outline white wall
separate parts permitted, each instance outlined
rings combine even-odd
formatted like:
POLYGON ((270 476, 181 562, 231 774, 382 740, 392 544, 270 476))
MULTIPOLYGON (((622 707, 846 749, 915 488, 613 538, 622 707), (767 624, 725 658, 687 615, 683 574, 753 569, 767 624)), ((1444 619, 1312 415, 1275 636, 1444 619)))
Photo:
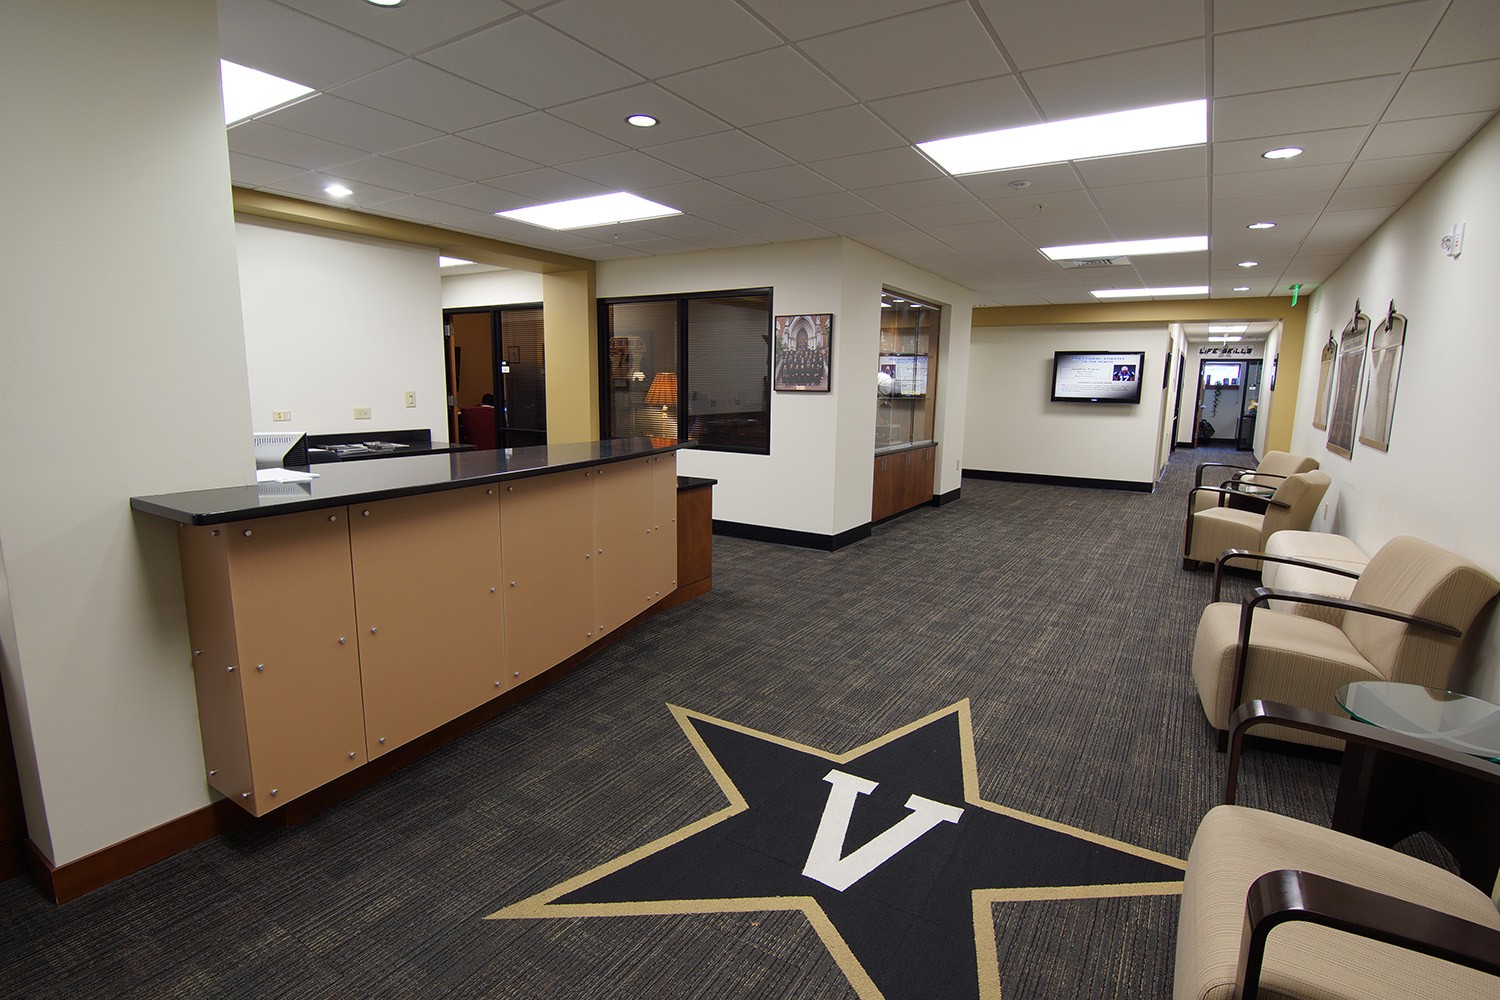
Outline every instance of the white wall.
POLYGON ((875 413, 874 375, 878 365, 879 295, 884 284, 947 307, 940 358, 937 430, 943 474, 938 488, 941 493, 958 488, 958 470, 946 468, 962 450, 963 422, 952 418, 954 404, 961 415, 964 386, 961 374, 966 355, 972 292, 846 239, 832 239, 600 262, 597 291, 599 298, 771 287, 774 315, 833 313, 831 392, 825 393, 772 393, 771 455, 761 456, 690 450, 679 453, 679 473, 718 479, 714 500, 716 519, 830 536, 869 523, 871 514, 875 413))
POLYGON ((1171 339, 1166 323, 1150 324, 1095 324, 1087 326, 985 327, 973 329, 968 369, 967 437, 963 458, 965 469, 1150 484, 1158 479, 1155 467, 1162 416, 1162 373, 1170 357, 1171 339), (1100 405, 1050 402, 1053 357, 1056 350, 1146 351, 1140 405, 1100 405))
POLYGON ((443 275, 441 279, 441 304, 443 309, 476 307, 520 303, 540 303, 542 299, 542 274, 510 269, 467 274, 443 275))
MULTIPOLYGON (((1494 280, 1500 264, 1500 124, 1493 120, 1313 294, 1292 444, 1295 451, 1317 457, 1334 481, 1327 512, 1313 525, 1346 534, 1371 553, 1400 533, 1418 536, 1462 554, 1500 577, 1500 520, 1494 515, 1500 478, 1493 406, 1500 356, 1494 280), (1326 449, 1326 433, 1312 427, 1321 346, 1330 327, 1337 335, 1353 312, 1355 301, 1378 324, 1393 301, 1408 323, 1388 453, 1356 442, 1348 460, 1326 449), (1438 242, 1457 221, 1467 223, 1463 254, 1455 260, 1444 255, 1438 242)), ((1472 692, 1500 701, 1500 630, 1492 625, 1484 641, 1472 692)))
POLYGON ((446 382, 437 253, 431 249, 317 234, 241 221, 236 227, 246 357, 249 374, 252 423, 255 431, 298 430, 316 434, 427 428, 438 441, 447 438, 446 382), (273 410, 291 410, 290 422, 272 423, 273 410), (369 420, 353 418, 355 407, 371 409, 369 420), (404 392, 415 391, 416 407, 404 406, 404 392))
POLYGON ((54 864, 67 863, 190 812, 211 801, 205 784, 174 528, 154 517, 131 514, 129 497, 253 482, 248 389, 239 311, 226 136, 223 125, 214 6, 193 0, 141 0, 128 4, 57 0, 8 6, 0 39, 0 92, 26 95, 6 106, 5 265, 0 271, 0 446, 0 534, 10 613, 0 632, 0 668, 13 727, 31 841, 54 864), (100 262, 80 286, 78 261, 100 262))

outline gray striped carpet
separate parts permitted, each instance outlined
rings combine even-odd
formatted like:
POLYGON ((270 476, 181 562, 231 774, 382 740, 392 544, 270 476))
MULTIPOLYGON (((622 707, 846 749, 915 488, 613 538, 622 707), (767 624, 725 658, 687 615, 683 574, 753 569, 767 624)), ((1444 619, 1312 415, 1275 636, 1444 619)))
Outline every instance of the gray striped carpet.
MULTIPOLYGON (((1206 449, 1176 455, 1154 495, 965 479, 959 503, 919 510, 876 528, 873 537, 835 553, 716 537, 713 593, 656 617, 549 689, 378 785, 288 831, 254 823, 58 908, 25 877, 0 885, 0 997, 94 997, 855 998, 856 991, 800 911, 502 920, 481 919, 723 808, 724 797, 667 707, 671 704, 832 753, 841 753, 966 698, 970 701, 980 793, 986 800, 1183 859, 1197 821, 1220 795, 1224 759, 1213 748, 1187 671, 1192 632, 1208 589, 1207 575, 1180 569, 1180 524, 1195 461, 1245 457, 1206 449)), ((1002 992, 1008 998, 1169 997, 1177 899, 1172 896, 996 905, 992 911, 1002 992)), ((1326 823, 1336 773, 1329 758, 1257 750, 1248 755, 1243 801, 1326 823)))

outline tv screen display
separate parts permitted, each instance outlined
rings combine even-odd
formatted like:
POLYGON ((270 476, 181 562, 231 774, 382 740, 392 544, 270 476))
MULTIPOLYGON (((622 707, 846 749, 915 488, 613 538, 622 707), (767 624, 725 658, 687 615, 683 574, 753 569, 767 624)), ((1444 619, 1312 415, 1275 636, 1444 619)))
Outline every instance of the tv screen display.
POLYGON ((1224 363, 1204 362, 1203 367, 1203 374, 1205 385, 1209 387, 1238 387, 1240 382, 1241 367, 1239 363, 1224 363))
POLYGON ((1136 404, 1140 402, 1144 363, 1144 352, 1108 352, 1056 351, 1054 361, 1051 400, 1057 402, 1136 404))

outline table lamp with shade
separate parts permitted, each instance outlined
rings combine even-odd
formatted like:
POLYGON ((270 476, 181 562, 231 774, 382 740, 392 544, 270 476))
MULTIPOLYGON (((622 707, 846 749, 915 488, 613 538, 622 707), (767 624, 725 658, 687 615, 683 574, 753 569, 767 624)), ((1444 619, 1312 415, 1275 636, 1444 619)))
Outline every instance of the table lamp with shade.
POLYGON ((653 380, 646 393, 644 402, 649 406, 660 406, 663 425, 669 425, 669 434, 676 435, 675 421, 668 411, 670 407, 675 407, 678 400, 677 378, 675 372, 659 372, 654 375, 653 380))

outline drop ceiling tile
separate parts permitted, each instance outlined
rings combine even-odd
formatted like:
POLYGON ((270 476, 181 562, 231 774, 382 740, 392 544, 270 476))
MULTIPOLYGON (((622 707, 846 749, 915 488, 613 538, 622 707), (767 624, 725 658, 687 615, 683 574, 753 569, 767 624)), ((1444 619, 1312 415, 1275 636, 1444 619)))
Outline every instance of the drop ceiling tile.
MULTIPOLYGON (((422 166, 445 173, 464 180, 484 180, 535 169, 536 163, 454 135, 446 136, 390 152, 391 158, 422 166)), ((414 190, 424 190, 414 186, 414 190)))
POLYGON ((913 143, 1039 123, 1040 118, 1015 76, 1000 76, 869 102, 868 107, 913 143))
POLYGON ((1204 177, 1207 173, 1207 146, 1193 146, 1182 148, 1077 161, 1073 165, 1090 188, 1164 180, 1204 177))
POLYGON ((1415 193, 1419 186, 1416 182, 1408 184, 1356 187, 1343 186, 1335 193, 1328 206, 1330 211, 1338 211, 1377 208, 1399 208, 1415 193))
POLYGON ((1150 287, 1179 287, 1188 285, 1208 283, 1209 266, 1206 254, 1193 255, 1166 255, 1132 258, 1132 264, 1137 273, 1150 287))
POLYGON ((652 239, 636 241, 620 245, 630 250, 652 255, 661 255, 688 252, 695 252, 705 248, 701 245, 684 241, 658 237, 652 239))
POLYGON ((1500 59, 1416 71, 1408 75, 1381 121, 1388 121, 1476 112, 1491 113, 1500 107, 1500 59))
POLYGON ((805 0, 745 0, 745 4, 790 38, 796 40, 832 32, 936 5, 933 0, 862 0, 858 3, 810 3, 805 0))
POLYGON ((1304 214, 1320 212, 1326 204, 1329 194, 1324 192, 1303 192, 1294 194, 1261 195, 1246 197, 1223 197, 1215 194, 1210 208, 1214 219, 1226 214, 1237 218, 1244 216, 1264 216, 1273 217, 1278 214, 1304 214))
POLYGON ((533 112, 463 132, 463 137, 493 148, 549 165, 622 151, 624 146, 547 112, 533 112))
POLYGON ((985 205, 1004 219, 1033 219, 1041 217, 1096 212, 1098 207, 1088 193, 1082 190, 1048 192, 1034 192, 1030 190, 1019 194, 1007 189, 1008 197, 996 197, 983 199, 985 205))
POLYGON ((742 131, 731 130, 679 141, 650 146, 644 150, 648 155, 704 177, 784 166, 792 162, 789 158, 742 131))
POLYGON ((624 64, 647 78, 656 78, 780 45, 781 39, 732 0, 633 0, 629 3, 599 3, 592 0, 561 0, 540 10, 536 16, 595 49, 612 53, 624 64))
POLYGON ((242 153, 231 152, 229 156, 231 179, 232 183, 239 186, 256 187, 292 177, 303 172, 303 168, 273 161, 242 153))
POLYGON ((328 171, 349 182, 356 181, 377 185, 400 191, 423 191, 454 186, 469 178, 461 177, 381 156, 372 156, 338 165, 328 171))
POLYGON ((1023 70, 1199 37, 1204 33, 1204 5, 1198 0, 1156 0, 1149 4, 1125 4, 1110 0, 1053 0, 1047 3, 1017 3, 1012 0, 980 0, 980 5, 1017 67, 1023 70))
POLYGON ((444 132, 456 132, 514 116, 531 110, 526 105, 414 59, 407 59, 333 89, 332 94, 371 108, 428 125, 444 132))
POLYGON ((994 219, 995 215, 982 203, 971 200, 960 203, 917 207, 894 210, 890 215, 921 230, 927 231, 940 226, 952 226, 994 219))
POLYGON ((399 61, 402 55, 394 50, 268 0, 219 0, 217 7, 221 57, 322 91, 399 61))
POLYGON ((429 225, 448 226, 473 217, 474 212, 469 208, 418 196, 407 196, 380 203, 381 214, 418 221, 429 225))
POLYGON ((1139 207, 1169 206, 1184 203, 1206 205, 1208 197, 1208 182, 1206 177, 1141 182, 1132 184, 1089 188, 1100 208, 1108 215, 1111 209, 1125 209, 1139 207))
POLYGON ((911 147, 904 146, 899 148, 857 154, 812 162, 810 167, 841 186, 853 189, 884 186, 911 181, 942 178, 946 174, 929 159, 911 147))
POLYGON ((1205 43, 1199 39, 1098 57, 1088 60, 1026 71, 1022 78, 1039 103, 1044 116, 1051 121, 1206 98, 1205 73, 1205 43), (1100 81, 1111 81, 1109 86, 1101 86, 1100 81))
POLYGON ((530 199, 524 198, 514 193, 479 183, 469 183, 425 192, 425 196, 434 200, 468 208, 477 213, 492 213, 526 206, 535 202, 530 199))
POLYGON ((1015 197, 1035 199, 1043 195, 1052 195, 1084 191, 1083 186, 1078 174, 1069 162, 978 174, 964 175, 957 180, 976 196, 986 200, 1007 199, 1015 197), (1012 183, 1022 181, 1030 182, 1023 188, 1016 188, 1012 183))
POLYGON ((926 235, 913 231, 899 231, 881 236, 868 236, 860 241, 866 245, 893 254, 899 252, 908 252, 943 246, 939 242, 926 235))
POLYGON ((1212 143, 1214 169, 1216 173, 1239 173, 1257 171, 1275 171, 1298 167, 1329 164, 1347 164, 1352 161, 1370 132, 1369 126, 1350 127, 1276 136, 1272 138, 1256 138, 1212 143), (1291 160, 1272 160, 1264 158, 1262 154, 1270 149, 1290 146, 1302 148, 1304 152, 1291 160))
POLYGON ((1318 213, 1303 213, 1299 214, 1281 213, 1271 217, 1250 215, 1231 216, 1227 214, 1215 214, 1211 234, 1212 246, 1219 247, 1225 238, 1297 242, 1302 239, 1315 223, 1318 217, 1318 213), (1276 222, 1276 228, 1271 230, 1248 230, 1249 224, 1262 221, 1276 222))
POLYGON ((506 176, 502 179, 497 179, 491 188, 502 190, 508 201, 506 208, 574 199, 609 193, 612 189, 605 185, 551 168, 544 168, 506 176))
POLYGON ((1300 0, 1294 5, 1289 5, 1283 0, 1214 0, 1214 31, 1225 32, 1357 10, 1389 3, 1400 3, 1406 0, 1300 0))
MULTIPOLYGON (((286 5, 401 51, 415 53, 514 15, 517 7, 502 0, 444 0, 440 3, 407 3, 398 8, 379 7, 364 3, 336 3, 329 0, 282 0, 286 5)), ((220 0, 221 10, 227 1, 233 5, 240 0, 220 0)))
POLYGON ((594 181, 616 191, 633 191, 639 188, 654 187, 696 179, 690 173, 634 150, 568 163, 563 170, 594 181))
POLYGON ((635 225, 638 229, 660 236, 706 245, 705 241, 713 241, 718 245, 734 245, 723 241, 742 238, 743 234, 714 222, 692 215, 685 214, 661 218, 645 220, 635 225))
POLYGON ((1313 227, 1309 235, 1309 241, 1322 237, 1357 236, 1362 240, 1388 218, 1394 209, 1390 206, 1382 207, 1335 211, 1325 211, 1313 227))
POLYGON ((1341 187, 1381 186, 1393 184, 1412 183, 1420 184, 1432 176, 1448 158, 1448 153, 1431 153, 1419 155, 1368 159, 1362 157, 1351 166, 1341 187))
POLYGON ((650 256, 647 252, 628 246, 595 245, 583 247, 574 252, 581 256, 596 260, 620 259, 650 256))
POLYGON ((1214 93, 1220 97, 1405 72, 1412 66, 1442 11, 1443 0, 1415 0, 1409 3, 1377 7, 1336 15, 1216 35, 1214 51, 1214 93))
POLYGON ((426 126, 334 96, 320 94, 273 113, 260 120, 273 120, 277 126, 371 152, 385 152, 437 137, 443 133, 426 126))
POLYGON ((724 186, 760 201, 776 201, 822 194, 832 194, 842 189, 838 185, 801 165, 793 165, 720 177, 716 180, 724 186))
POLYGON ((1471 138, 1492 116, 1489 112, 1407 121, 1383 123, 1376 127, 1361 154, 1361 158, 1376 159, 1387 156, 1405 156, 1424 153, 1444 153, 1456 150, 1471 138))
POLYGON ((228 143, 230 151, 241 153, 308 169, 317 169, 366 157, 368 151, 332 142, 299 132, 281 128, 264 120, 252 120, 228 129, 228 143))
POLYGON ((807 40, 800 46, 805 53, 863 100, 871 100, 1005 74, 1011 70, 968 3, 957 3, 925 10, 807 40))
POLYGON ((1198 235, 1209 231, 1209 212, 1206 200, 1194 203, 1167 206, 1125 207, 1106 210, 1103 214, 1115 238, 1119 240, 1157 238, 1180 235, 1198 235))
POLYGON ((320 203, 356 209, 403 197, 404 192, 358 181, 345 181, 338 176, 320 171, 302 173, 269 185, 264 185, 264 189, 320 203), (324 191, 325 185, 339 181, 353 190, 352 196, 336 197, 324 191))
POLYGON ((1491 0, 1453 0, 1416 64, 1419 69, 1494 58, 1500 55, 1500 7, 1491 0))
POLYGON ((710 113, 740 128, 775 120, 851 104, 855 101, 837 84, 793 49, 785 46, 661 79, 661 86, 710 113))
POLYGON ((818 220, 819 225, 833 233, 863 242, 870 236, 888 237, 892 235, 892 228, 899 223, 886 213, 875 213, 818 220))
POLYGON ((685 212, 696 212, 704 209, 746 204, 754 200, 748 196, 707 180, 694 180, 681 183, 642 189, 636 193, 648 199, 677 208, 685 212))
POLYGON ((801 162, 830 158, 836 156, 894 148, 907 145, 905 140, 862 106, 850 106, 788 118, 750 127, 746 131, 772 147, 801 162))
POLYGON ((828 231, 810 223, 806 223, 769 206, 760 203, 706 210, 700 213, 703 217, 727 227, 772 242, 778 242, 831 236, 828 231))
POLYGON ((641 84, 552 108, 555 115, 632 148, 639 148, 724 131, 730 127, 727 122, 706 112, 656 84, 641 84), (627 123, 626 118, 636 114, 648 114, 658 119, 658 125, 642 129, 627 123))
POLYGON ((1220 142, 1367 125, 1374 122, 1389 103, 1401 78, 1397 74, 1214 99, 1212 103, 1212 141, 1220 142))
POLYGON ((1115 238, 1101 215, 1097 212, 1075 212, 1010 218, 1006 221, 1015 231, 1038 247, 1109 241, 1115 238))
POLYGON ((1299 167, 1288 167, 1279 171, 1260 170, 1241 173, 1217 173, 1214 179, 1213 190, 1215 198, 1243 198, 1265 195, 1320 193, 1326 197, 1335 189, 1342 179, 1346 169, 1342 163, 1299 167))
POLYGON ((951 178, 933 179, 860 189, 859 196, 872 204, 889 211, 934 205, 962 203, 970 201, 975 196, 951 178))
POLYGON ((424 60, 472 81, 537 108, 568 102, 639 82, 640 76, 531 17, 519 17, 423 53, 424 60))
POLYGON ((823 224, 824 220, 855 216, 864 216, 874 213, 890 222, 890 217, 857 195, 843 191, 832 193, 772 201, 773 206, 798 218, 823 224))

